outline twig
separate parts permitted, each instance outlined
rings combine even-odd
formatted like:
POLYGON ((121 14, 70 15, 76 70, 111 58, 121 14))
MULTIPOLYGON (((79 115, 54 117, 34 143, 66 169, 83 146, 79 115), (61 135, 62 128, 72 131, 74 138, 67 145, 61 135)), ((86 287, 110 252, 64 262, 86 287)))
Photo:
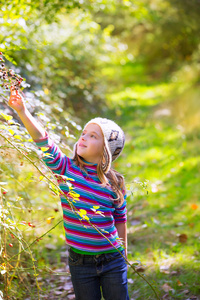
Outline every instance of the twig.
MULTIPOLYGON (((19 152, 39 171, 42 176, 43 176, 52 184, 57 188, 67 200, 74 213, 78 215, 78 211, 74 205, 70 200, 62 191, 56 184, 43 173, 32 160, 19 149, 8 139, 0 133, 0 136, 3 138, 19 152)), ((124 256, 120 251, 118 248, 116 248, 110 240, 94 225, 89 221, 91 220, 86 220, 93 228, 111 244, 113 248, 117 250, 125 260, 126 262, 134 271, 140 277, 148 284, 154 293, 156 297, 156 299, 160 299, 157 293, 157 292, 150 282, 141 274, 136 270, 134 266, 130 264, 130 263, 124 256)), ((41 238, 63 221, 64 220, 60 220, 59 222, 48 231, 38 238, 40 238, 41 238)), ((38 239, 37 237, 37 239, 32 242, 27 248, 23 249, 20 253, 21 253, 32 246, 38 239)), ((19 254, 16 254, 9 259, 9 261, 18 255, 19 254)))
MULTIPOLYGON (((4 242, 3 247, 3 256, 2 254, 3 259, 6 258, 7 258, 6 243, 6 228, 3 224, 3 244, 4 242)), ((4 277, 5 287, 6 299, 8 299, 8 291, 7 284, 8 280, 7 273, 7 265, 5 265, 6 267, 5 272, 6 270, 4 277)), ((3 206, 5 205, 3 205, 2 192, 2 188, 1 190, 0 197, 2 208, 3 210, 3 206)), ((3 221, 5 225, 5 220, 4 213, 2 214, 3 216, 3 221)))

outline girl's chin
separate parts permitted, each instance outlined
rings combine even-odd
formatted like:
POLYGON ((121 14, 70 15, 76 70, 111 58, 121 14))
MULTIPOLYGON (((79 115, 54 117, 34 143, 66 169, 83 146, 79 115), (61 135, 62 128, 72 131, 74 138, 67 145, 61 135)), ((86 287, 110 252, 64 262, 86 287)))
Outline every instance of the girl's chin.
POLYGON ((81 158, 83 158, 81 151, 77 151, 77 155, 81 158))

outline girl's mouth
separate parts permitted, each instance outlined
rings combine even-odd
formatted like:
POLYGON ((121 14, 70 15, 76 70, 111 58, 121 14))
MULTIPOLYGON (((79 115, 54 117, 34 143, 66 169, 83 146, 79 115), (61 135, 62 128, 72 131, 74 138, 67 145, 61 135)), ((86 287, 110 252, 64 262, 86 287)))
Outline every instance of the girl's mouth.
POLYGON ((80 142, 79 147, 85 147, 83 148, 87 147, 83 144, 81 143, 80 142))

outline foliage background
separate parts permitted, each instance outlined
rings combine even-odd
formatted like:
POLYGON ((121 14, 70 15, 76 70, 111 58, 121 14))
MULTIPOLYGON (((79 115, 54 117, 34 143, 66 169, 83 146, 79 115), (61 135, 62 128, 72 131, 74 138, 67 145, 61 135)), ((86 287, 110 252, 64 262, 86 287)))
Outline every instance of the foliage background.
MULTIPOLYGON (((126 146, 123 154, 113 166, 126 177, 128 196, 128 222, 129 260, 134 262, 138 260, 143 264, 138 267, 156 286, 162 299, 199 299, 200 292, 199 277, 200 248, 199 243, 199 173, 200 159, 199 155, 200 81, 200 39, 199 35, 200 27, 199 18, 200 8, 198 0, 171 0, 113 1, 109 0, 89 1, 11 1, 1 1, 1 16, 0 49, 6 57, 6 65, 25 77, 24 90, 28 107, 34 115, 45 127, 68 155, 85 122, 95 116, 99 115, 113 119, 122 126, 126 134, 126 146)), ((0 87, 0 108, 2 113, 14 116, 12 121, 1 117, 0 158, 1 203, 1 276, 0 291, 5 299, 30 299, 37 289, 35 278, 39 277, 38 284, 41 289, 37 293, 38 297, 57 299, 63 295, 62 288, 54 276, 51 283, 54 287, 54 294, 47 279, 52 273, 57 278, 66 272, 64 265, 66 257, 62 223, 23 253, 19 254, 22 249, 45 233, 61 219, 61 210, 58 197, 45 179, 36 169, 14 146, 21 150, 40 167, 43 172, 51 177, 45 167, 38 159, 41 155, 29 138, 18 117, 7 105, 8 92, 0 87), (58 265, 62 271, 53 271, 58 265)), ((153 299, 151 290, 144 282, 129 270, 129 286, 131 299, 153 299)), ((66 294, 70 297, 69 286, 66 294)))

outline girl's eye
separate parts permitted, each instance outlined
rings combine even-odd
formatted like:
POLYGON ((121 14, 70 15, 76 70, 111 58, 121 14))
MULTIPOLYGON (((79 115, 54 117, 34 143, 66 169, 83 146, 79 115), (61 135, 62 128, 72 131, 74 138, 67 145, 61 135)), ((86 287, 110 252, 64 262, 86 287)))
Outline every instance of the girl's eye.
POLYGON ((94 135, 92 135, 90 136, 96 139, 96 136, 94 135))

